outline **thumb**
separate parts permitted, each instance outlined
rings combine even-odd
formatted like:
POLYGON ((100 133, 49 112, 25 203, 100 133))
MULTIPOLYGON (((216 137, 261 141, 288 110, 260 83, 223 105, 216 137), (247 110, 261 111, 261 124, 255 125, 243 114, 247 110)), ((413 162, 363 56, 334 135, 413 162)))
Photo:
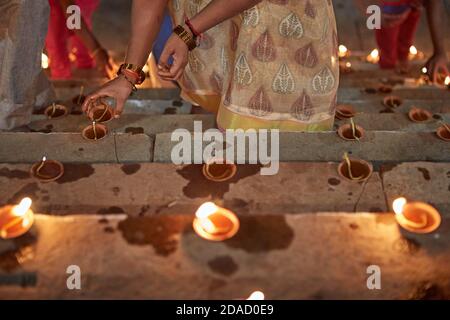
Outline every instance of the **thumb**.
POLYGON ((116 106, 114 110, 114 118, 117 119, 122 115, 124 109, 125 101, 126 100, 121 99, 117 99, 116 102, 116 106))

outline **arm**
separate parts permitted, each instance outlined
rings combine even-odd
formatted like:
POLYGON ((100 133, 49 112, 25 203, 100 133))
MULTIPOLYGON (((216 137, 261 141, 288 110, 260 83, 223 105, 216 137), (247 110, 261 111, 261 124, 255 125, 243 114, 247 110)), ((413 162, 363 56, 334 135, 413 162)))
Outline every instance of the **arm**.
MULTIPOLYGON (((163 18, 165 8, 168 0, 133 0, 131 19, 131 35, 128 46, 126 58, 125 62, 139 66, 144 66, 151 51, 152 45, 156 38, 163 18)), ((98 90, 89 96, 85 101, 83 105, 83 111, 87 112, 92 102, 102 97, 113 97, 116 101, 115 118, 119 118, 120 114, 122 113, 125 102, 131 93, 133 87, 129 80, 122 75, 107 83, 98 90)))
POLYGON ((429 28, 434 49, 434 54, 429 60, 426 65, 428 71, 428 75, 432 81, 436 83, 440 72, 448 75, 447 64, 447 56, 444 41, 445 38, 444 33, 447 29, 444 27, 445 23, 442 18, 442 14, 444 11, 442 4, 442 0, 428 0, 425 4, 426 8, 429 28))
MULTIPOLYGON (((197 32, 202 33, 243 11, 252 7, 262 1, 260 0, 214 0, 194 17, 191 20, 191 24, 197 32)), ((188 61, 187 56, 188 52, 186 44, 176 35, 173 34, 168 40, 160 58, 159 69, 159 75, 165 80, 176 80, 180 78, 188 61), (172 56, 174 62, 172 66, 168 66, 168 59, 172 56)), ((188 27, 184 28, 189 31, 188 27)))

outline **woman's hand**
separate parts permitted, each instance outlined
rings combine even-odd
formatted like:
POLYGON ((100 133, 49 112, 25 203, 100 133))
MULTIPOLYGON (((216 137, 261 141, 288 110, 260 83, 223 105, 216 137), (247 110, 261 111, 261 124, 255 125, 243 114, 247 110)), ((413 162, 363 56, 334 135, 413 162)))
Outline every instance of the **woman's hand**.
POLYGON ((448 74, 449 76, 449 72, 447 68, 447 56, 445 52, 436 52, 427 62, 425 66, 427 69, 427 74, 430 80, 434 83, 438 83, 439 75, 443 75, 444 79, 448 74))
POLYGON ((113 59, 111 58, 106 50, 102 48, 99 48, 97 52, 95 52, 94 57, 96 64, 96 66, 98 70, 101 74, 111 80, 114 76, 114 72, 115 66, 113 59))
POLYGON ((177 80, 181 77, 188 62, 188 48, 181 38, 174 34, 173 33, 168 40, 162 52, 158 66, 159 71, 158 72, 159 76, 164 80, 171 81, 177 80), (173 64, 170 66, 168 62, 170 57, 174 58, 173 59, 173 64))
POLYGON ((85 100, 82 106, 83 112, 89 112, 89 110, 95 101, 103 97, 110 97, 116 99, 116 106, 114 110, 114 118, 119 118, 123 111, 124 105, 131 93, 133 88, 130 82, 123 76, 119 76, 113 80, 109 81, 96 91, 88 96, 85 100))

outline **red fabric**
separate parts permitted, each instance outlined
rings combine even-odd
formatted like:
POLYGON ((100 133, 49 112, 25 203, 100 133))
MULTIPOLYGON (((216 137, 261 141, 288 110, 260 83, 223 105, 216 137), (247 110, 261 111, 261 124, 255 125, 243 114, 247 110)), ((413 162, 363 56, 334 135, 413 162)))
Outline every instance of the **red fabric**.
MULTIPOLYGON (((71 77, 71 63, 69 59, 69 51, 75 55, 77 68, 92 68, 96 65, 93 59, 92 59, 88 50, 84 45, 81 39, 74 35, 72 31, 67 29, 66 22, 66 17, 58 0, 48 0, 51 8, 48 33, 46 40, 46 49, 50 60, 51 76, 55 79, 67 79, 71 77)), ((75 3, 80 7, 82 16, 89 28, 92 28, 92 16, 99 4, 99 0, 76 0, 75 3)))
POLYGON ((420 20, 421 12, 418 10, 411 10, 411 11, 403 22, 397 26, 388 28, 384 27, 376 30, 376 38, 380 53, 380 60, 379 64, 381 68, 393 68, 397 65, 398 61, 406 61, 408 58, 410 45, 413 45, 418 24, 420 20))

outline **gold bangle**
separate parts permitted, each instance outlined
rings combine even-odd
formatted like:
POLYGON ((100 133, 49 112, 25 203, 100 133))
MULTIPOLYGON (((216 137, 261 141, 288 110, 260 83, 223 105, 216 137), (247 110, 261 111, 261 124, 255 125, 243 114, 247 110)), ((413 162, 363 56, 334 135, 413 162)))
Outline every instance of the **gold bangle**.
POLYGON ((197 44, 195 40, 191 35, 183 26, 179 25, 177 25, 173 30, 173 31, 187 46, 189 50, 190 51, 191 51, 197 47, 197 44))

